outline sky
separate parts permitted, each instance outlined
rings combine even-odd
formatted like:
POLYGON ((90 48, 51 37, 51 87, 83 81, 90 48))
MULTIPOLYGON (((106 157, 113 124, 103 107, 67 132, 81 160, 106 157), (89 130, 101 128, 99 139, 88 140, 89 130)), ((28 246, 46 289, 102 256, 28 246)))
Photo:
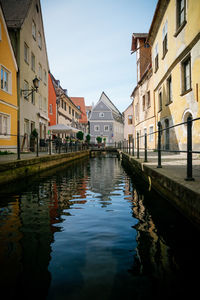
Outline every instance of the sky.
POLYGON ((41 0, 46 43, 50 70, 54 77, 59 80, 62 88, 68 90, 68 95, 72 97, 84 97, 86 105, 96 104, 100 97, 103 91, 122 113, 130 104, 131 100, 130 96, 137 83, 136 64, 136 54, 131 55, 131 41, 133 32, 148 33, 153 17, 157 2, 157 0, 41 0))

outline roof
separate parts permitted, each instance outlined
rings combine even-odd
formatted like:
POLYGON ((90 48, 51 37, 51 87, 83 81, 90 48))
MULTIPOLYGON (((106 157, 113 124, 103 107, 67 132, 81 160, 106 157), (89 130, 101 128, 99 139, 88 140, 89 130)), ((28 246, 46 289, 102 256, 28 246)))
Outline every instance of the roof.
POLYGON ((82 113, 81 116, 81 120, 80 118, 79 123, 82 123, 87 124, 88 122, 87 118, 86 109, 84 97, 70 97, 70 98, 74 103, 77 106, 79 106, 82 113))
POLYGON ((170 1, 171 0, 158 0, 158 2, 156 8, 151 25, 149 31, 148 35, 148 39, 147 39, 151 46, 153 43, 155 39, 156 35, 158 31, 162 20, 168 5, 170 1))
POLYGON ((100 98, 98 102, 102 101, 113 111, 118 114, 122 114, 120 112, 108 97, 105 93, 104 91, 103 91, 100 98))
POLYGON ((7 25, 10 28, 21 28, 22 25, 26 17, 30 7, 32 3, 32 0, 0 0, 2 5, 7 25))
POLYGON ((146 39, 148 37, 148 33, 133 33, 132 36, 132 40, 131 51, 134 52, 137 50, 137 39, 146 39))

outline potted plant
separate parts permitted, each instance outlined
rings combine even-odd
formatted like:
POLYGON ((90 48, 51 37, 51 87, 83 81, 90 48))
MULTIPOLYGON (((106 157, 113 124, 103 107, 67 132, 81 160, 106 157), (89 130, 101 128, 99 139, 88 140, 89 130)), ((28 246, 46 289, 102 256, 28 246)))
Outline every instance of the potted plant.
POLYGON ((89 145, 91 137, 90 138, 90 134, 87 134, 86 139, 86 143, 89 145))
POLYGON ((98 144, 98 148, 100 148, 100 144, 102 143, 102 137, 98 136, 96 139, 98 144))
POLYGON ((82 141, 84 136, 84 133, 82 131, 78 131, 76 135, 77 139, 80 141, 82 141))

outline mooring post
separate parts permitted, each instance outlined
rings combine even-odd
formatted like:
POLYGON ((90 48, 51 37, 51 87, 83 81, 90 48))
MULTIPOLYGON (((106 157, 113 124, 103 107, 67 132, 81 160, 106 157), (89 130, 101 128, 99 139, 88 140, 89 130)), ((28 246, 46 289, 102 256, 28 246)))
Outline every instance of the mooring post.
POLYGON ((51 136, 49 136, 49 155, 51 155, 51 136))
POLYGON ((194 178, 192 176, 192 145, 192 119, 190 115, 187 120, 187 178, 186 176, 185 180, 190 181, 194 181, 194 178))
POLYGON ((158 148, 157 146, 158 150, 157 148, 158 152, 158 163, 157 168, 162 168, 161 161, 161 123, 159 120, 158 125, 158 148))

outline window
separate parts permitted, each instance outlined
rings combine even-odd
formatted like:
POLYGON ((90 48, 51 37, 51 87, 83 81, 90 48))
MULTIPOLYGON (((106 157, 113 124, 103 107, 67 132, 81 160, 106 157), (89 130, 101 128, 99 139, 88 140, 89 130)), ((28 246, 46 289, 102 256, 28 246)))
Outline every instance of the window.
POLYGON ((172 101, 172 82, 171 75, 167 80, 167 104, 170 104, 172 101))
POLYGON ((31 55, 31 68, 35 73, 35 56, 32 52, 31 55))
POLYGON ((186 10, 186 1, 184 0, 177 0, 177 29, 178 29, 182 26, 183 26, 186 20, 185 21, 186 12, 185 14, 186 10))
POLYGON ((145 95, 143 95, 143 111, 145 111, 145 95))
POLYGON ((99 115, 99 117, 104 117, 104 113, 102 112, 100 112, 99 115))
POLYGON ((42 81, 42 67, 40 63, 39 66, 39 77, 42 81))
POLYGON ((109 125, 104 125, 104 131, 109 131, 109 125))
POLYGON ((64 109, 66 112, 66 102, 64 102, 64 109))
POLYGON ((49 109, 49 113, 52 114, 53 114, 53 111, 52 104, 50 104, 49 109))
POLYGON ((42 33, 38 32, 38 45, 41 50, 42 48, 42 39, 41 34, 42 33))
POLYGON ((35 128, 35 122, 31 121, 31 133, 35 128))
POLYGON ((35 40, 36 40, 36 25, 33 19, 32 24, 32 35, 35 40))
POLYGON ((39 109, 42 109, 42 97, 43 96, 39 95, 39 109))
POLYGON ((168 25, 168 22, 166 21, 164 26, 163 29, 162 35, 163 51, 163 58, 164 58, 168 50, 167 45, 167 35, 168 27, 167 29, 168 25))
POLYGON ((133 123, 133 116, 132 115, 128 115, 128 125, 134 124, 133 123))
POLYGON ((148 91, 147 94, 147 106, 148 108, 151 107, 151 102, 150 95, 150 91, 148 91))
POLYGON ((94 125, 94 131, 99 131, 100 129, 99 125, 94 125))
POLYGON ((71 107, 69 105, 69 114, 71 114, 71 107))
POLYGON ((154 50, 154 61, 155 73, 157 71, 159 67, 158 52, 158 43, 157 43, 154 50))
POLYGON ((29 48, 27 44, 25 42, 24 45, 24 59, 26 63, 29 63, 29 48))
POLYGON ((44 71, 44 83, 46 86, 47 82, 47 73, 45 69, 44 71))
POLYGON ((149 129, 149 142, 153 142, 154 137, 153 134, 153 126, 150 126, 149 129))
POLYGON ((43 107, 43 111, 46 112, 47 110, 47 100, 44 96, 43 107))
POLYGON ((4 68, 2 66, 1 69, 1 89, 7 92, 9 92, 9 88, 11 88, 9 84, 10 84, 10 72, 4 68))
POLYGON ((72 116, 74 116, 74 109, 72 109, 72 116))
POLYGON ((162 92, 160 92, 159 95, 159 111, 163 110, 162 109, 162 92))
POLYGON ((186 92, 191 90, 191 61, 190 56, 186 58, 182 63, 182 93, 186 92))
MULTIPOLYGON (((5 113, 0 113, 0 135, 7 135, 10 134, 10 115, 4 114, 5 113)), ((6 136, 3 137, 6 138, 6 136)), ((0 137, 3 138, 2 136, 0 137)))
POLYGON ((24 91, 23 96, 24 94, 24 99, 28 100, 28 95, 29 91, 28 93, 29 87, 29 85, 27 81, 24 81, 24 91))

